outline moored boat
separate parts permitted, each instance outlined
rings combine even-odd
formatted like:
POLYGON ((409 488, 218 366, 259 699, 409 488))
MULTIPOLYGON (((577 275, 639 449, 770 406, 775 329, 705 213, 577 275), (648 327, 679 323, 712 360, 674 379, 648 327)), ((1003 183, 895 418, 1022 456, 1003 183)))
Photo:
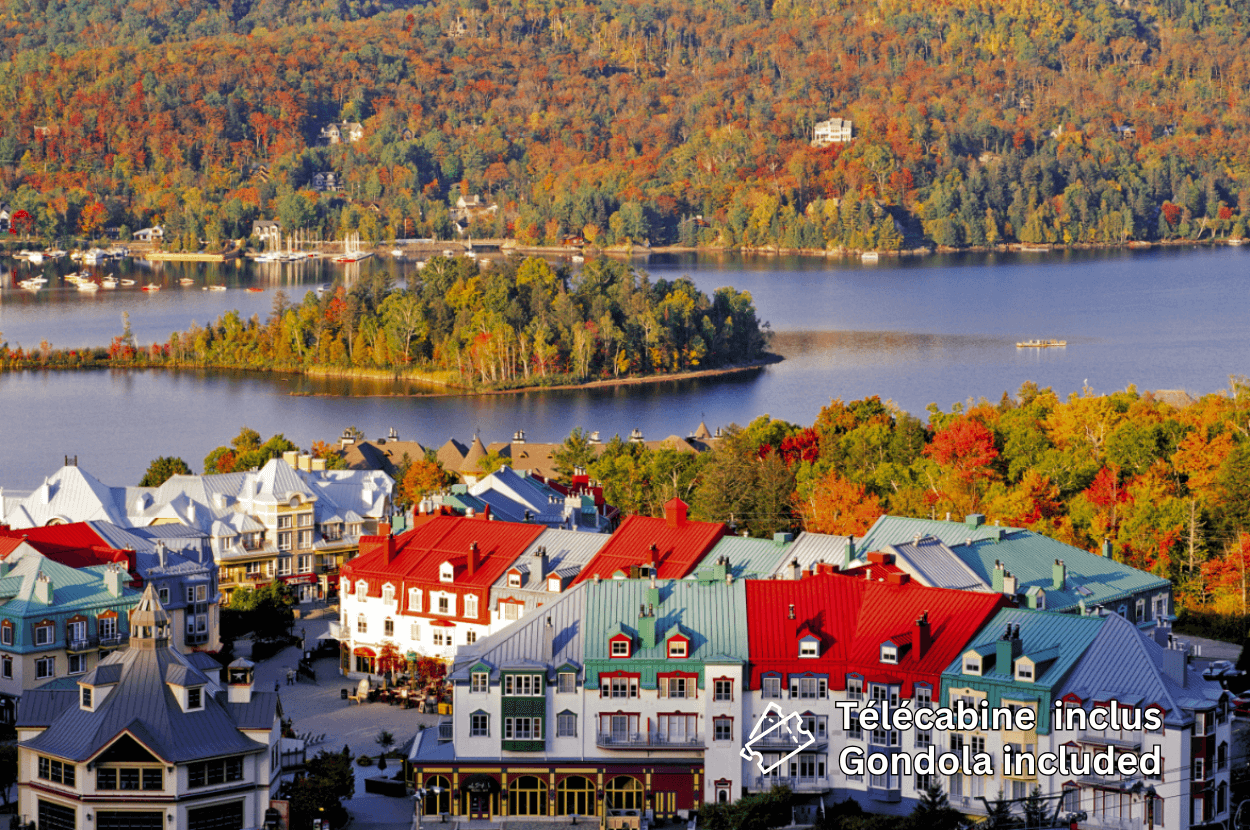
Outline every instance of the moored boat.
POLYGON ((1016 343, 1016 348, 1039 348, 1062 347, 1066 347, 1067 343, 1066 340, 1049 339, 1041 340, 1034 339, 1034 340, 1021 341, 1016 343))

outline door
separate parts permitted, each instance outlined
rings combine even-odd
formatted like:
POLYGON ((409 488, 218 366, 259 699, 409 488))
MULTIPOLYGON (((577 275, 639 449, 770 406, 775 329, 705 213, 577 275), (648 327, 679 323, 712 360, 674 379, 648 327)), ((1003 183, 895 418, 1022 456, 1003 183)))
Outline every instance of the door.
POLYGON ((490 815, 490 795, 486 793, 470 793, 469 802, 469 819, 489 819, 490 815))
POLYGON ((670 791, 666 792, 662 791, 654 794, 654 806, 653 810, 656 817, 670 818, 676 815, 676 793, 670 791))

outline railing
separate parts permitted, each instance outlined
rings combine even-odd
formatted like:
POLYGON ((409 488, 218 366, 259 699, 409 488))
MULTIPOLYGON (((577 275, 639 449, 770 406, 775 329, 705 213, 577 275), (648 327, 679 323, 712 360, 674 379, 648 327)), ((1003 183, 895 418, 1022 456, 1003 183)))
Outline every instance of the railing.
MULTIPOLYGON (((774 731, 762 737, 758 737, 750 742, 751 747, 763 749, 779 749, 792 750, 798 745, 804 743, 804 740, 788 734, 784 736, 779 735, 774 731)), ((807 748, 814 750, 816 746, 827 744, 827 736, 818 736, 813 733, 814 743, 812 747, 807 748)))
POLYGON ((96 648, 96 638, 90 637, 81 637, 68 640, 66 647, 68 652, 76 652, 87 651, 96 648))
POLYGON ((1105 736, 1098 732, 1087 732, 1080 733, 1078 740, 1082 743, 1121 748, 1142 748, 1142 738, 1140 734, 1126 738, 1113 737, 1105 736))
POLYGON ((792 791, 810 793, 827 791, 833 789, 833 785, 829 783, 826 778, 817 776, 783 776, 767 775, 754 778, 754 789, 758 791, 766 791, 779 786, 788 786, 792 791))
POLYGON ((703 749, 705 745, 701 736, 697 735, 685 736, 675 738, 657 733, 643 733, 601 732, 596 735, 596 745, 605 748, 635 748, 640 747, 668 749, 703 749))
POLYGON ((99 646, 102 648, 119 646, 127 642, 129 637, 128 633, 115 633, 117 634, 99 636, 99 646))
POLYGON ((451 741, 454 737, 454 724, 451 722, 442 722, 438 724, 438 731, 439 729, 438 739, 441 741, 451 741))

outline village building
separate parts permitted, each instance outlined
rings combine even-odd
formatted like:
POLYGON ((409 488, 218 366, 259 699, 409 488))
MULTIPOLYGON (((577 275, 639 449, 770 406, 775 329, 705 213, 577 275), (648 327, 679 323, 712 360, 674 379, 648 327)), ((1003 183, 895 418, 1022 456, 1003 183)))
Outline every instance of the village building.
POLYGON ((540 609, 568 590, 580 572, 608 541, 608 536, 601 534, 589 534, 559 529, 547 529, 541 533, 492 585, 490 590, 491 632, 512 624, 540 609))
POLYGON ((595 577, 603 579, 630 578, 653 575, 663 579, 679 579, 689 574, 726 533, 726 527, 723 523, 694 521, 688 518, 688 505, 676 497, 665 504, 663 518, 632 515, 626 518, 575 580, 574 585, 595 577))
POLYGON ((363 126, 358 122, 338 122, 328 124, 321 129, 320 137, 324 145, 335 145, 343 143, 353 143, 363 138, 363 126))
POLYGON ((251 235, 260 242, 262 248, 269 250, 276 250, 282 246, 282 228, 280 223, 274 220, 255 220, 252 224, 251 235))
POLYGON ((266 811, 278 789, 281 708, 277 693, 254 691, 251 664, 242 659, 231 664, 225 684, 217 672, 206 672, 170 646, 170 620, 160 604, 155 587, 148 586, 132 615, 129 647, 110 654, 86 673, 27 693, 18 710, 18 811, 48 830, 143 828, 147 830, 239 830, 264 826, 266 811))
POLYGON ((342 567, 339 596, 340 602, 339 638, 342 645, 342 671, 352 677, 381 674, 387 667, 378 663, 389 646, 400 659, 428 656, 450 659, 458 647, 472 643, 489 632, 493 621, 490 605, 491 585, 546 530, 541 526, 441 515, 427 517, 401 536, 392 536, 384 524, 379 535, 362 538, 360 556, 342 567))
POLYGON ((418 507, 421 511, 432 512, 442 507, 449 507, 466 514, 486 514, 496 519, 515 522, 531 522, 554 528, 594 533, 609 533, 619 511, 604 502, 602 486, 591 481, 584 471, 578 468, 569 484, 557 484, 505 465, 489 475, 478 478, 473 484, 452 486, 448 492, 431 496, 418 507))
POLYGON ((813 130, 812 146, 819 147, 827 146, 831 144, 848 143, 853 139, 853 125, 851 120, 834 117, 815 124, 813 130))
POLYGON ((44 555, 27 542, 18 541, 0 562, 0 722, 13 724, 16 702, 33 688, 59 678, 82 676, 94 668, 111 651, 125 645, 130 631, 127 614, 139 602, 140 592, 129 587, 130 577, 124 564, 97 564, 79 568, 61 564, 44 555))

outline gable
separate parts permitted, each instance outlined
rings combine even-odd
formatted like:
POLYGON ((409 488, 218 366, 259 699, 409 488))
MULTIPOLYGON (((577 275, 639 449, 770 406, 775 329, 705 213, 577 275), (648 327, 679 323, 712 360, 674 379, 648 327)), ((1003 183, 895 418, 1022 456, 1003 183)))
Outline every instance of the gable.
POLYGON ((164 760, 157 757, 141 744, 128 732, 123 732, 95 758, 95 763, 99 764, 110 763, 164 763, 164 760))

